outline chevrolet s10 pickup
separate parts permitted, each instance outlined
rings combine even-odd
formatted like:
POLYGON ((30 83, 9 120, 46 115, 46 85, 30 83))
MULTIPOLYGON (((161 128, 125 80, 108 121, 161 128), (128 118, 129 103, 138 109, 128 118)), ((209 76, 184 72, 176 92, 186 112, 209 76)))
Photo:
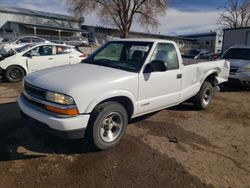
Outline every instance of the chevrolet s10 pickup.
POLYGON ((57 67, 36 72, 25 77, 23 91, 19 97, 18 102, 20 108, 24 115, 29 117, 32 125, 43 129, 53 134, 64 138, 73 139, 79 139, 84 138, 88 139, 93 143, 95 147, 101 150, 105 150, 117 145, 123 136, 129 120, 137 117, 177 105, 185 101, 190 99, 198 109, 206 109, 211 103, 215 89, 217 85, 227 81, 229 76, 230 63, 224 60, 203 62, 197 63, 183 62, 180 52, 175 42, 163 40, 149 39, 121 39, 110 41, 98 49, 80 64, 57 67))

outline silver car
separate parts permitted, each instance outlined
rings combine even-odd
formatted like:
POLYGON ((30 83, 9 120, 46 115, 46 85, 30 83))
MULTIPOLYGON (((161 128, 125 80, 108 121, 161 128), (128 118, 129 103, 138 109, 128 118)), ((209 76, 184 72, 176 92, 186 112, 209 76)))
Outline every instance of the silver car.
POLYGON ((226 52, 225 52, 222 54, 221 59, 225 59, 229 61, 230 63, 230 71, 229 82, 236 84, 239 84, 245 86, 250 86, 250 46, 237 46, 229 48, 226 52))
POLYGON ((84 47, 89 45, 89 42, 87 38, 83 37, 71 37, 71 38, 65 41, 61 41, 61 43, 66 43, 64 44, 75 46, 84 47))
POLYGON ((33 36, 23 36, 21 37, 15 38, 11 40, 6 42, 0 43, 0 55, 3 55, 8 53, 11 49, 15 49, 23 46, 28 44, 32 44, 47 43, 51 43, 45 39, 39 37, 33 36))

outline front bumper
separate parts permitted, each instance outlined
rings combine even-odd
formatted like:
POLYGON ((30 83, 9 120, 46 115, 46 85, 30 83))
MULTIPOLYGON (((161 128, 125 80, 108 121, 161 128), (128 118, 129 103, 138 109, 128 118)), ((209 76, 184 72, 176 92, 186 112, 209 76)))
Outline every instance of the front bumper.
POLYGON ((74 117, 58 117, 51 114, 47 112, 41 108, 29 102, 24 96, 20 95, 18 99, 18 103, 20 108, 23 113, 31 119, 31 125, 41 129, 54 135, 57 136, 68 139, 80 139, 84 137, 84 133, 87 127, 90 115, 86 114, 87 115, 81 115, 74 117))
POLYGON ((237 84, 246 85, 248 85, 249 87, 250 83, 250 73, 246 73, 242 72, 240 73, 230 73, 229 78, 229 82, 237 84))

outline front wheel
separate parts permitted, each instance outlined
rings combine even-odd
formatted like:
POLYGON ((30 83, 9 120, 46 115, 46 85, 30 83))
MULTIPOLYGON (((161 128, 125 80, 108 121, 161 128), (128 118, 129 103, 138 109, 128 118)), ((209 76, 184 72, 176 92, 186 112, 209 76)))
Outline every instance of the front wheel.
POLYGON ((10 82, 15 83, 13 82, 18 82, 22 81, 23 77, 24 79, 25 74, 24 70, 21 67, 17 66, 11 66, 7 68, 5 72, 5 78, 10 82))
POLYGON ((91 140, 95 147, 101 150, 106 150, 111 148, 118 144, 123 136, 125 132, 128 122, 128 117, 127 112, 124 107, 120 104, 116 102, 106 102, 101 104, 96 107, 91 115, 91 118, 89 127, 90 131, 86 134, 89 134, 91 140))
POLYGON ((196 108, 202 110, 206 109, 211 103, 211 102, 213 98, 214 93, 214 89, 211 83, 206 81, 202 84, 202 85, 200 90, 194 98, 193 102, 196 108))

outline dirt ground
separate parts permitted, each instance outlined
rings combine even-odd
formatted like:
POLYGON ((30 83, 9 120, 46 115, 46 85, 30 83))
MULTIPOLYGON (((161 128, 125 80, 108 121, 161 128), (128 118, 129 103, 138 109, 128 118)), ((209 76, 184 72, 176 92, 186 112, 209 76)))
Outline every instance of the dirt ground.
POLYGON ((129 125, 125 136, 120 145, 108 151, 102 152, 93 151, 86 141, 66 141, 46 134, 28 129, 29 122, 21 118, 16 100, 17 95, 20 91, 21 84, 14 84, 0 83, 0 187, 86 187, 185 187, 249 188, 250 184, 250 98, 249 91, 231 87, 226 87, 227 91, 217 93, 211 107, 204 111, 197 111, 189 104, 185 104, 169 109, 135 120, 129 125))

